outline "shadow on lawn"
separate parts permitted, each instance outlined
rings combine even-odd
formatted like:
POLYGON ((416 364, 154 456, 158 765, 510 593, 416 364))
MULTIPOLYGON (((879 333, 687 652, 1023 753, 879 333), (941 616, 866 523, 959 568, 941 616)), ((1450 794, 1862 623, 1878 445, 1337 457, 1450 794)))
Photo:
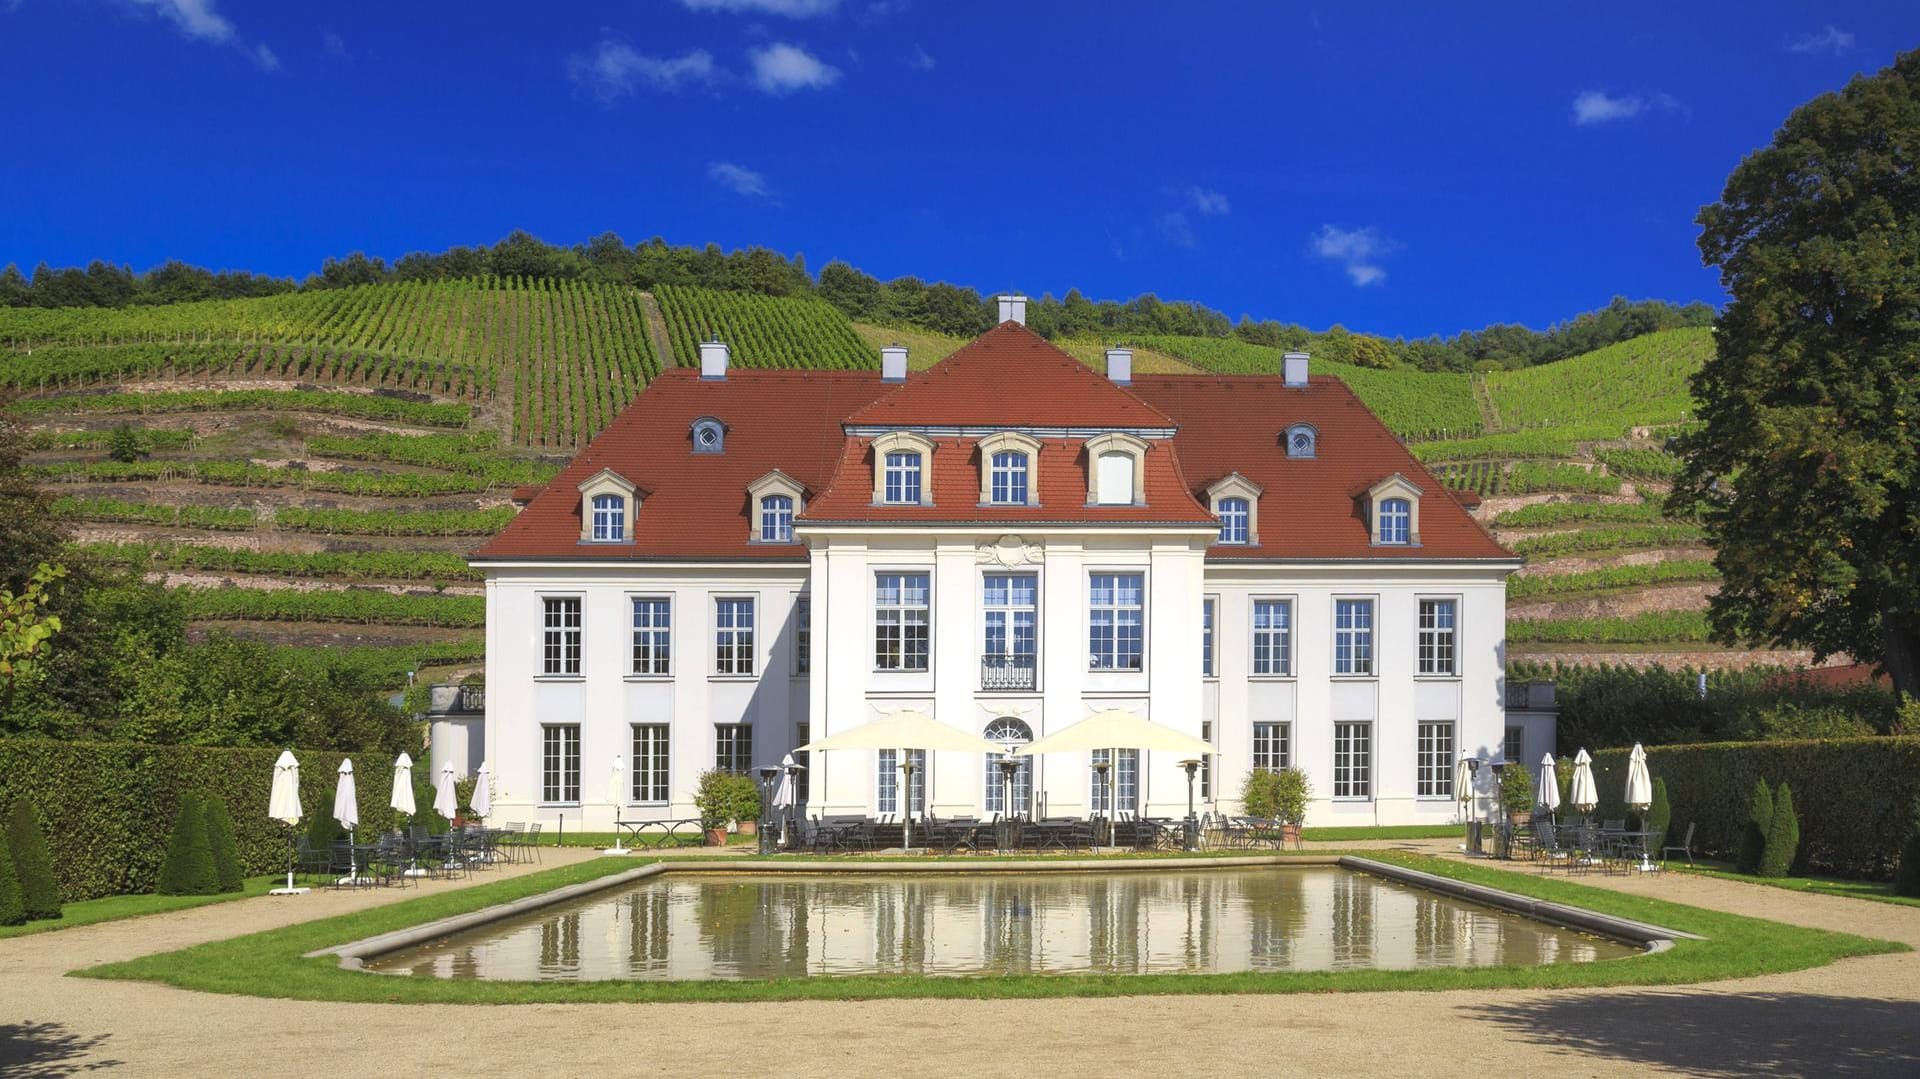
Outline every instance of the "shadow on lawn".
POLYGON ((69 1032, 65 1026, 55 1023, 35 1023, 29 1021, 16 1024, 0 1024, 0 1074, 21 1079, 47 1079, 119 1066, 124 1062, 108 1059, 83 1061, 107 1039, 108 1035, 82 1036, 69 1032))
POLYGON ((1700 1075, 1807 1074, 1858 1076, 1912 1076, 1920 1073, 1920 1002, 1875 1000, 1799 994, 1636 993, 1574 996, 1523 1003, 1475 1006, 1463 1010, 1469 1017, 1498 1025, 1515 1037, 1581 1054, 1593 1054, 1700 1075))

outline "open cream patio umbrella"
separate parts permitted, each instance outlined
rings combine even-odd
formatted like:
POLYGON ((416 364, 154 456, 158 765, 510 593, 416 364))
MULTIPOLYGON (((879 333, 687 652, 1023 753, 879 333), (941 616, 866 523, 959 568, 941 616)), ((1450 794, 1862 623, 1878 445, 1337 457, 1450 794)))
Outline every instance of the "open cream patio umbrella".
MULTIPOLYGON (((1652 785, 1645 751, 1642 745, 1636 742, 1631 751, 1625 790, 1625 804, 1642 814, 1641 830, 1645 830, 1644 815, 1652 801, 1652 785)), ((1654 868, 1650 860, 1648 845, 1643 836, 1641 871, 1650 871, 1654 868)))
POLYGON ((357 786, 351 759, 343 759, 339 767, 333 810, 333 816, 339 824, 349 832, 350 870, 348 877, 339 880, 340 884, 357 885, 360 881, 357 869, 357 853, 354 849, 358 819, 357 798, 357 786))
MULTIPOLYGON (((808 743, 794 751, 873 750, 896 749, 902 751, 903 765, 912 750, 990 753, 1000 753, 1003 747, 986 739, 940 722, 916 709, 905 708, 852 728, 808 743)), ((902 815, 906 821, 902 841, 910 848, 911 832, 911 811, 902 815)), ((905 803, 911 808, 910 781, 905 803)))
POLYGON ((1583 747, 1578 752, 1574 761, 1575 765, 1567 803, 1582 814, 1590 813, 1598 804, 1597 789, 1591 770, 1591 758, 1583 747))
MULTIPOLYGON (((1124 749, 1171 752, 1186 757, 1204 757, 1215 752, 1211 744, 1162 724, 1156 724, 1130 711, 1112 707, 1030 743, 1014 747, 1008 753, 1012 756, 1026 756, 1060 752, 1115 751, 1109 771, 1109 795, 1107 799, 1110 817, 1117 816, 1114 810, 1119 768, 1117 751, 1124 749)), ((995 745, 994 752, 1001 751, 1006 747, 995 745)))
POLYGON ((304 894, 308 889, 295 887, 293 881, 293 842, 290 831, 302 819, 303 813, 299 796, 300 771, 297 759, 288 749, 277 758, 271 783, 268 810, 270 818, 289 827, 289 848, 287 882, 284 888, 275 889, 269 894, 280 895, 304 894))
POLYGON ((1537 786, 1536 803, 1550 814, 1556 811, 1561 803, 1561 798, 1553 754, 1549 753, 1544 755, 1541 763, 1537 786))

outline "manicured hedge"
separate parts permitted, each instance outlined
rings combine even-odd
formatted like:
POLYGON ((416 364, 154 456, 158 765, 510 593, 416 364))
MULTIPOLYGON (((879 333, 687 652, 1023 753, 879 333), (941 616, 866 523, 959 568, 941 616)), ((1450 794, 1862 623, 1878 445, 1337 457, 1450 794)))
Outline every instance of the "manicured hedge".
MULTIPOLYGON (((1893 875, 1920 790, 1920 737, 1902 736, 1799 741, 1782 741, 1656 746, 1647 747, 1650 774, 1666 781, 1671 805, 1670 841, 1677 842, 1689 822, 1697 822, 1696 851, 1727 859, 1736 857, 1756 780, 1791 786, 1799 820, 1801 855, 1798 863, 1811 872, 1885 880, 1893 875)), ((1600 814, 1603 818, 1627 815, 1622 803, 1629 749, 1609 749, 1594 754, 1594 774, 1601 798, 1600 814)))
MULTIPOLYGON (((234 838, 245 874, 273 872, 285 866, 287 829, 265 817, 276 749, 71 742, 36 739, 0 739, 0 804, 23 796, 41 815, 63 902, 153 890, 183 793, 216 793, 229 807, 234 838)), ((294 750, 301 764, 301 801, 308 814, 331 812, 341 753, 294 750)), ((361 820, 373 827, 389 818, 390 761, 365 758, 356 761, 361 820)))

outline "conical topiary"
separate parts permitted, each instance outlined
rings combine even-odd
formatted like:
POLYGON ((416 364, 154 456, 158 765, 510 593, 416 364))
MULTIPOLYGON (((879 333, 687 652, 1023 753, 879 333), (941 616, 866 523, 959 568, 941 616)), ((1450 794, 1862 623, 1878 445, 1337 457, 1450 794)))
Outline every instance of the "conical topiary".
POLYGON ((319 806, 310 814, 305 834, 312 849, 317 852, 327 851, 342 834, 337 821, 331 815, 331 799, 319 806))
POLYGON ((1647 841, 1649 849, 1657 853, 1664 844, 1664 840, 1671 821, 1671 809, 1666 785, 1663 778, 1655 778, 1652 787, 1652 800, 1646 815, 1644 830, 1654 833, 1647 841))
POLYGON ((1773 795, 1764 780, 1757 780, 1750 801, 1748 820, 1743 829, 1736 867, 1743 873, 1758 873, 1773 818, 1773 795))
POLYGON ((230 815, 224 799, 217 795, 208 795, 203 803, 208 837, 220 892, 236 892, 243 889, 243 874, 233 833, 230 815))
POLYGON ((1895 877, 1894 890, 1898 896, 1920 897, 1920 798, 1916 798, 1913 808, 1907 834, 1901 853, 1895 877))
POLYGON ((0 842, 0 925, 16 925, 25 922, 27 917, 12 859, 7 845, 0 842))
POLYGON ((158 890, 161 894, 178 895, 210 895, 219 892, 219 882, 208 837, 204 811, 198 796, 190 793, 182 796, 174 829, 162 867, 158 890))
POLYGON ((61 917, 61 901, 51 857, 41 828, 38 814, 25 798, 17 798, 9 812, 6 824, 6 840, 19 884, 21 900, 29 919, 52 919, 61 917))
POLYGON ((1762 877, 1784 877, 1789 875, 1797 852, 1799 836, 1798 822, 1793 807, 1791 791, 1783 781, 1773 802, 1773 815, 1759 872, 1762 877))

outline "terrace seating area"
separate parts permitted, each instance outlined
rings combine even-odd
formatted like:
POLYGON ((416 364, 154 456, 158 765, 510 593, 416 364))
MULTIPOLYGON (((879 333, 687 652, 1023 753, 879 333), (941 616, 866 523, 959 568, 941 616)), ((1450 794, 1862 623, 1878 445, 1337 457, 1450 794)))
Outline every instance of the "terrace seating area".
POLYGON ((1654 860, 1652 844, 1660 837, 1653 831, 1628 828, 1624 819, 1595 820, 1584 817, 1572 816, 1557 820, 1550 814, 1536 814, 1520 824, 1504 823, 1495 826, 1497 849, 1505 850, 1509 858, 1531 861, 1543 871, 1561 870, 1571 874, 1598 872, 1608 874, 1658 870, 1663 863, 1654 860))
POLYGON ((304 835, 295 840, 294 868, 296 877, 310 884, 330 888, 376 887, 406 884, 410 879, 463 877, 501 865, 541 860, 538 842, 542 825, 512 822, 493 827, 467 824, 436 835, 420 827, 382 833, 368 843, 339 840, 318 848, 304 835))

